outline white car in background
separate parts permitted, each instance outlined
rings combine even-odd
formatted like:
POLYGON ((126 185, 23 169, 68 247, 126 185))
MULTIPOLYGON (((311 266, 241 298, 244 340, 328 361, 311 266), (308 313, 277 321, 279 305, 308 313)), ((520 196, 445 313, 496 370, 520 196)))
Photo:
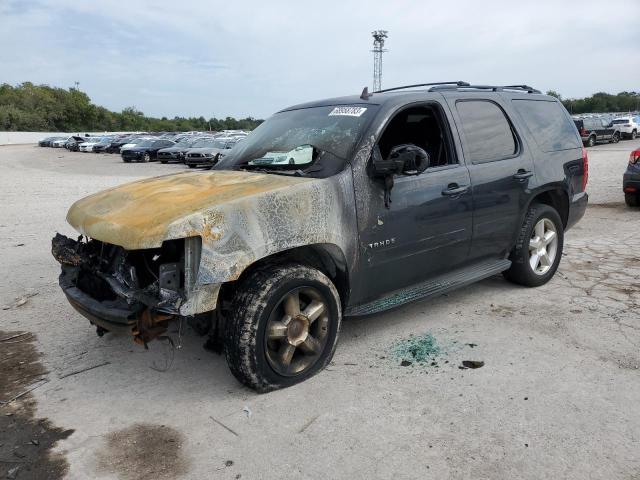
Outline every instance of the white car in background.
POLYGON ((79 145, 79 151, 84 152, 89 152, 93 151, 93 146, 97 144, 101 139, 101 137, 89 137, 87 140, 79 145))
POLYGON ((125 144, 120 147, 120 152, 127 150, 134 147, 139 144, 147 140, 154 139, 153 137, 139 137, 129 143, 125 144))
POLYGON ((51 142, 51 147, 58 148, 63 148, 65 144, 71 137, 66 137, 62 138, 62 137, 51 142))
POLYGON ((635 139, 640 132, 640 116, 631 116, 627 117, 618 117, 613 119, 612 123, 618 127, 622 137, 625 138, 635 139))

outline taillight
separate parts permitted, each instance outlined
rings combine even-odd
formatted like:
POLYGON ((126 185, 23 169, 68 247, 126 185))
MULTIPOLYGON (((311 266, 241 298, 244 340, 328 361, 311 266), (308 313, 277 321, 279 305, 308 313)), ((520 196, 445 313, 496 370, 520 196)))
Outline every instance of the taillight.
POLYGON ((589 132, 583 127, 581 127, 579 132, 581 136, 587 136, 589 132))
POLYGON ((632 165, 639 163, 640 163, 640 150, 636 150, 632 152, 631 153, 629 159, 629 164, 632 165))
POLYGON ((585 191, 587 186, 589 170, 588 160, 588 156, 586 148, 582 147, 583 172, 582 187, 582 191, 585 191))

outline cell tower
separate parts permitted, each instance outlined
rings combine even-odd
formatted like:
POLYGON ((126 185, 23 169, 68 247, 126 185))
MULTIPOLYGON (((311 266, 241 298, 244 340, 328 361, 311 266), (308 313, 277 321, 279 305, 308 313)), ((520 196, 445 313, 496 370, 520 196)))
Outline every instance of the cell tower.
POLYGON ((373 41, 374 66, 373 81, 373 86, 372 90, 375 92, 381 90, 382 86, 382 54, 388 50, 384 48, 386 38, 388 37, 388 31, 381 30, 372 31, 373 41))

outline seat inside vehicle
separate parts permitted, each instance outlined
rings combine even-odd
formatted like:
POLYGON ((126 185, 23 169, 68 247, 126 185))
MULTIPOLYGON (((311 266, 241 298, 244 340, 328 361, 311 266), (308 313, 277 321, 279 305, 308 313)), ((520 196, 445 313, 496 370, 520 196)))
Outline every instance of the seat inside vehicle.
POLYGON ((430 168, 447 165, 455 162, 449 152, 447 139, 444 134, 442 118, 439 111, 429 106, 419 106, 406 109, 398 113, 388 124, 378 144, 383 158, 387 158, 393 146, 404 144, 412 144, 424 149, 430 156, 430 168))

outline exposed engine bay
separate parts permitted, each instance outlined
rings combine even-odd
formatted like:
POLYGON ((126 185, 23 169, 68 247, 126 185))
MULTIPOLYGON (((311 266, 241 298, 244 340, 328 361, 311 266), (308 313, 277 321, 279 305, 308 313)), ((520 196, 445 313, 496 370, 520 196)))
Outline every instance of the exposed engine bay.
POLYGON ((77 241, 58 234, 52 239, 52 255, 63 266, 59 281, 71 304, 97 327, 99 334, 109 331, 132 334, 137 342, 144 344, 164 333, 170 321, 180 316, 180 307, 185 301, 197 273, 198 249, 198 238, 165 241, 160 248, 128 251, 121 247, 80 236, 77 241))

